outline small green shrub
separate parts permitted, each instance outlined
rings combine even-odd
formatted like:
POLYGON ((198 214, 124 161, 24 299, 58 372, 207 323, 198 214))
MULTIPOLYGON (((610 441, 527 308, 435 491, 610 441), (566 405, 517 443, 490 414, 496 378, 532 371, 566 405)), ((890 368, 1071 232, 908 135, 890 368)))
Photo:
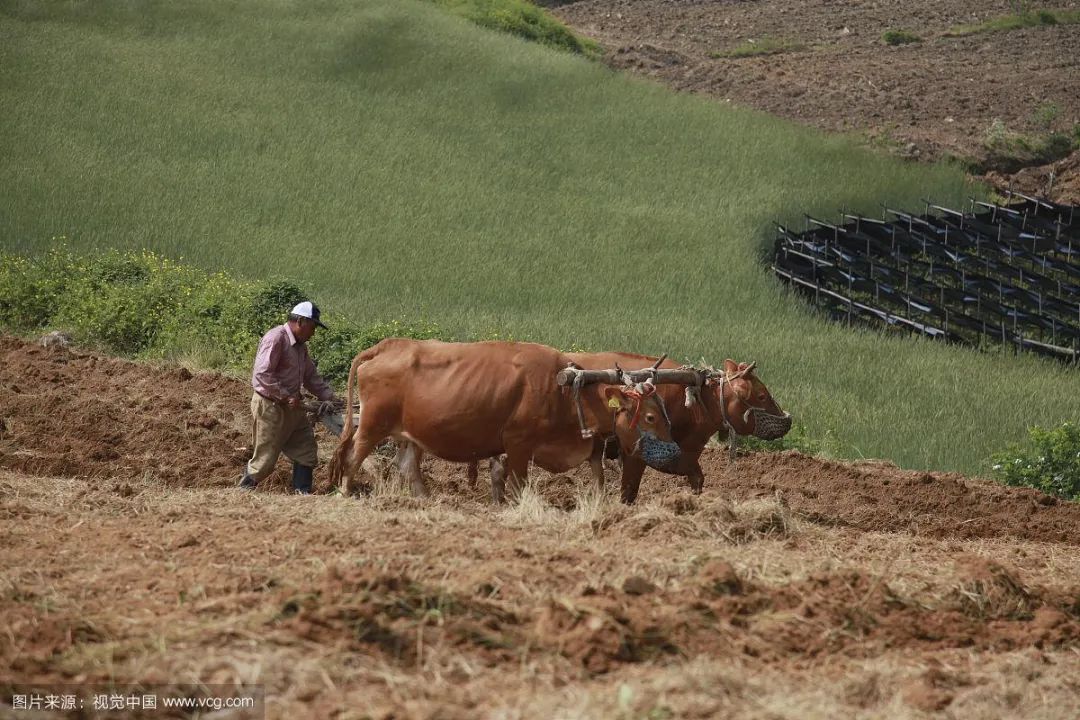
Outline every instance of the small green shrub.
POLYGON ((49 323, 72 330, 81 340, 102 343, 112 351, 129 355, 141 353, 153 346, 160 330, 185 310, 186 303, 204 276, 199 271, 183 266, 149 252, 129 253, 111 251, 93 258, 71 258, 73 265, 68 268, 65 293, 49 323))
POLYGON ((992 18, 982 23, 971 25, 962 25, 951 28, 945 33, 945 37, 959 37, 981 33, 1010 31, 1025 28, 1045 26, 1052 26, 1060 24, 1074 24, 1080 22, 1080 10, 1044 10, 1032 11, 1025 9, 1008 15, 992 18))
POLYGON ((733 59, 798 51, 805 48, 805 44, 783 39, 766 36, 759 39, 749 39, 737 46, 728 50, 709 53, 710 57, 718 59, 725 58, 733 59))
POLYGON ((1057 104, 1051 101, 1046 101, 1042 103, 1033 111, 1032 118, 1033 123, 1045 130, 1049 130, 1055 121, 1061 114, 1061 107, 1057 104))
POLYGON ((1061 159, 1069 155, 1080 143, 1068 133, 1056 132, 1034 135, 1027 135, 1010 131, 1001 120, 995 118, 989 127, 984 139, 984 146, 987 151, 986 162, 975 165, 974 170, 978 172, 984 172, 988 169, 995 169, 1007 172, 1013 172, 1027 166, 1047 164, 1061 159))
POLYGON ((525 0, 429 0, 452 13, 463 17, 480 26, 510 34, 551 47, 576 53, 592 58, 601 56, 600 46, 589 40, 580 38, 541 8, 525 0))
POLYGON ((987 147, 995 147, 1006 143, 1011 136, 1004 122, 999 118, 994 118, 989 126, 985 135, 984 142, 987 147))
POLYGON ((171 359, 184 359, 198 367, 221 370, 240 368, 252 361, 256 350, 251 341, 283 317, 284 310, 263 313, 260 319, 268 324, 262 325, 256 322, 259 294, 267 289, 254 284, 238 282, 224 273, 215 273, 205 278, 185 299, 184 307, 165 321, 158 332, 154 345, 145 354, 156 357, 171 359))
POLYGON ((882 35, 882 39, 888 44, 894 46, 921 42, 921 38, 917 35, 907 30, 902 29, 886 30, 882 35))
POLYGON ((249 322, 250 331, 257 333, 285 320, 283 314, 296 305, 308 298, 303 290, 290 281, 272 281, 264 287, 259 289, 251 300, 249 322))
POLYGON ((28 258, 0 253, 0 326, 15 332, 26 333, 45 327, 57 311, 65 289, 68 276, 64 270, 70 261, 66 254, 58 251, 52 251, 32 261, 28 258))
POLYGON ((1074 141, 1067 133, 1053 132, 1044 137, 1038 148, 1041 158, 1045 162, 1053 162, 1063 158, 1070 154, 1077 145, 1074 141))
POLYGON ((996 453, 990 458, 993 476, 1006 485, 1032 487, 1047 493, 1073 500, 1080 500, 1080 423, 1066 422, 1057 428, 1048 430, 1036 426, 1029 430, 1029 442, 1027 446, 1011 446, 1003 452, 996 453))
MULTIPOLYGON (((78 256, 62 248, 33 258, 0 253, 0 330, 19 333, 35 332, 51 327, 66 330, 82 342, 97 345, 120 355, 184 360, 208 369, 248 371, 262 333, 286 320, 289 309, 308 296, 302 288, 287 280, 256 283, 240 281, 224 273, 209 274, 147 251, 137 253, 112 251, 96 256, 78 256)), ((393 335, 421 339, 440 337, 440 330, 434 324, 397 320, 360 326, 330 312, 323 315, 329 329, 320 330, 311 341, 312 355, 318 360, 321 374, 334 384, 343 385, 354 354, 393 335)))

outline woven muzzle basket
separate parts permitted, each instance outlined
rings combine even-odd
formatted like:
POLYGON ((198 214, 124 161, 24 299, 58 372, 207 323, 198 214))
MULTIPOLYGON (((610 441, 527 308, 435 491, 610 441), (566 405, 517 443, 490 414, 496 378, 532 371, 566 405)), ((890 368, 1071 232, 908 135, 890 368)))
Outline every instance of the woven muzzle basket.
POLYGON ((744 420, 748 422, 752 416, 754 423, 754 436, 762 440, 775 440, 781 438, 789 432, 792 424, 791 414, 775 415, 758 408, 752 407, 744 414, 744 420))

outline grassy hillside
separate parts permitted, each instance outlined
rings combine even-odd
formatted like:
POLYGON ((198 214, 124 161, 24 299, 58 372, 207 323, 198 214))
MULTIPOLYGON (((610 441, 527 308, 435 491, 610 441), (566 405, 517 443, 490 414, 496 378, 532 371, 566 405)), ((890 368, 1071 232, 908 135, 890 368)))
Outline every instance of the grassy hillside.
POLYGON ((0 243, 24 252, 41 249, 63 234, 74 248, 150 248, 211 269, 226 268, 251 278, 286 277, 316 290, 318 300, 363 322, 401 316, 430 320, 462 337, 502 332, 556 344, 670 353, 676 358, 756 360, 779 400, 835 454, 889 457, 907 466, 975 471, 989 452, 1023 436, 1031 424, 1051 425, 1080 414, 1080 376, 1046 361, 997 357, 826 325, 785 296, 761 264, 772 220, 797 222, 803 212, 828 214, 843 206, 875 214, 879 203, 918 208, 922 197, 959 205, 970 191, 955 170, 905 164, 868 154, 851 143, 614 74, 596 63, 474 26, 428 3, 394 0, 123 2, 0 2, 0 196, 0 243))

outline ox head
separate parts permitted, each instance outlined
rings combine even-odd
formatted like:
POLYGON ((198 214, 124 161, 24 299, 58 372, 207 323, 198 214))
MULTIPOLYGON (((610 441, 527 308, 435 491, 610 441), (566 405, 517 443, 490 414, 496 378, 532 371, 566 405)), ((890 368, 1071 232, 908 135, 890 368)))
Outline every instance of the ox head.
POLYGON ((649 466, 664 472, 672 472, 679 465, 681 450, 679 445, 672 441, 670 423, 662 401, 651 381, 635 385, 610 385, 603 388, 603 395, 615 414, 614 430, 622 450, 627 456, 639 458, 649 466))
POLYGON ((711 373, 708 380, 723 422, 729 431, 741 436, 752 435, 763 440, 775 440, 787 434, 791 426, 791 416, 780 409, 767 388, 754 374, 755 363, 736 363, 729 359, 724 362, 724 370, 711 373))

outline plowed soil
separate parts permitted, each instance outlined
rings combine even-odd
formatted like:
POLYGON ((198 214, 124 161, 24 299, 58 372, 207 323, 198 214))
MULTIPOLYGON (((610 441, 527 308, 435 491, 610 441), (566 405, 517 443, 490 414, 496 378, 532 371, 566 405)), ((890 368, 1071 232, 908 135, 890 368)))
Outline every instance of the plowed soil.
MULTIPOLYGON (((547 0, 553 12, 576 31, 601 43, 608 64, 656 79, 679 90, 710 95, 720 101, 738 103, 830 131, 855 133, 900 156, 926 160, 951 155, 993 167, 987 143, 997 129, 1038 138, 1052 131, 1072 133, 1080 117, 1080 25, 1058 25, 950 38, 948 31, 957 25, 973 25, 1014 12, 1019 3, 960 1, 938 3, 927 0, 881 2, 697 0, 689 3, 664 0, 547 0), (745 57, 725 57, 732 49, 772 42, 781 52, 745 57), (907 30, 922 41, 892 47, 882 37, 887 30, 907 30)), ((1023 173, 997 172, 987 177, 994 184, 1071 203, 1080 202, 1080 163, 1074 153, 1072 159, 1023 173)), ((1076 9, 1077 2, 1059 2, 1054 8, 1076 9)))
MULTIPOLYGON (((587 467, 560 477, 537 471, 521 504, 491 507, 484 487, 469 484, 462 467, 428 459, 424 466, 433 498, 411 498, 391 468, 364 498, 288 495, 284 460, 274 481, 253 494, 233 490, 246 457, 249 389, 245 380, 136 363, 0 337, 0 705, 27 683, 203 683, 266 687, 268 717, 491 718, 610 717, 1075 717, 1080 710, 1080 505, 955 474, 910 472, 883 462, 839 463, 790 452, 743 454, 733 464, 719 448, 705 455, 706 491, 695 497, 675 478, 649 473, 633 508, 591 490, 587 467)), ((320 435, 325 458, 336 440, 320 435)))

